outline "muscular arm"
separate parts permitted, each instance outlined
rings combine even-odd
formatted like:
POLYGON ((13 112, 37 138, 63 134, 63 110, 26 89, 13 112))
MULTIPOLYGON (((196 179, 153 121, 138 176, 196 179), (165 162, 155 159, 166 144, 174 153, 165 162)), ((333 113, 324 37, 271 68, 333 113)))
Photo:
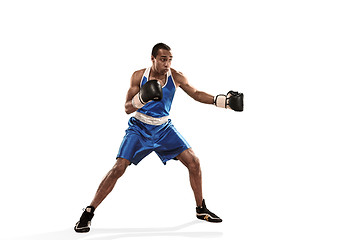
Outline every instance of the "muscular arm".
POLYGON ((135 95, 140 91, 140 83, 142 75, 144 71, 145 70, 140 70, 135 72, 134 72, 131 78, 130 83, 130 87, 127 93, 126 97, 125 108, 125 112, 128 114, 130 114, 136 111, 137 109, 132 104, 132 100, 135 95))
POLYGON ((214 96, 211 95, 205 92, 197 90, 197 89, 190 84, 189 83, 187 79, 182 73, 178 72, 177 71, 174 75, 174 77, 179 85, 187 94, 195 100, 202 103, 209 104, 213 104, 214 102, 214 96))

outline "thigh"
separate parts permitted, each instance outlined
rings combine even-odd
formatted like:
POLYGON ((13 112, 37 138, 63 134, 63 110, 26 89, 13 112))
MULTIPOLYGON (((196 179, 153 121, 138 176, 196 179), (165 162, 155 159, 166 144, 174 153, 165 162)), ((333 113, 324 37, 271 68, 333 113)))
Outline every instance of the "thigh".
POLYGON ((165 164, 167 160, 174 159, 185 150, 190 148, 190 146, 180 133, 178 132, 172 124, 171 124, 160 134, 155 143, 155 151, 160 158, 163 162, 165 164))
POLYGON ((122 158, 116 158, 115 168, 116 167, 124 168, 127 169, 125 168, 131 164, 131 163, 128 159, 122 158))
POLYGON ((136 165, 137 164, 145 157, 153 151, 153 145, 151 140, 142 134, 142 129, 136 125, 134 124, 130 125, 129 123, 130 126, 126 131, 126 135, 124 137, 118 152, 117 157, 118 158, 122 158, 126 159, 132 163, 136 165))

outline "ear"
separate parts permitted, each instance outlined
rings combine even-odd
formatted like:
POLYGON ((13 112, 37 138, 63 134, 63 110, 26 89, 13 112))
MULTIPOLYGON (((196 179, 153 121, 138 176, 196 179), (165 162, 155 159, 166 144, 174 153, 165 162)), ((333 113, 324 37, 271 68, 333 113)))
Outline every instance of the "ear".
POLYGON ((151 61, 154 61, 155 59, 155 57, 153 56, 151 56, 151 61))

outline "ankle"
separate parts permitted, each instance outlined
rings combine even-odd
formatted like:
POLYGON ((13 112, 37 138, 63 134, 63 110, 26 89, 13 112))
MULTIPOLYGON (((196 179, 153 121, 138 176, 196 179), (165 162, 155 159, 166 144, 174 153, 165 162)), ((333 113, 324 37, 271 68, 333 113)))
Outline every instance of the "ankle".
POLYGON ((94 213, 95 209, 95 207, 91 206, 87 206, 85 209, 85 211, 90 213, 94 213))

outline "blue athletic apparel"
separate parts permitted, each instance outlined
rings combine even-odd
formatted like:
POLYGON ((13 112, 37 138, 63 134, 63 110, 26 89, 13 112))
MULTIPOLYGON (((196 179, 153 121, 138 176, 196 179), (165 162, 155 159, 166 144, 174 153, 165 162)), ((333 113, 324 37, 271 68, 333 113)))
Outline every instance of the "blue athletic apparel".
MULTIPOLYGON (((171 106, 176 89, 176 87, 173 78, 171 74, 171 71, 168 71, 165 84, 162 89, 163 93, 163 97, 161 101, 152 101, 148 103, 143 107, 137 111, 152 117, 158 118, 166 116, 168 116, 171 108, 171 106)), ((141 88, 148 80, 151 67, 146 69, 143 75, 140 85, 141 88)))
MULTIPOLYGON (((132 116, 129 120, 129 126, 118 152, 117 158, 123 158, 128 160, 132 163, 136 165, 145 157, 152 152, 155 151, 165 165, 167 160, 174 159, 185 150, 191 147, 190 146, 173 125, 170 119, 166 122, 160 125, 156 125, 148 124, 132 116)), ((148 103, 143 107, 137 111, 150 117, 158 119, 169 115, 169 113, 176 88, 176 86, 171 74, 171 70, 167 74, 166 82, 162 89, 163 91, 163 97, 161 101, 152 101, 148 103)), ((141 88, 148 80, 151 68, 147 68, 144 73, 140 85, 141 88)))
POLYGON ((153 151, 157 154, 164 164, 170 159, 174 159, 182 152, 191 147, 172 124, 170 119, 165 123, 161 125, 152 125, 144 123, 132 116, 129 121, 129 127, 126 131, 126 134, 119 149, 117 158, 123 158, 128 160, 132 163, 136 165, 145 157, 153 151))

